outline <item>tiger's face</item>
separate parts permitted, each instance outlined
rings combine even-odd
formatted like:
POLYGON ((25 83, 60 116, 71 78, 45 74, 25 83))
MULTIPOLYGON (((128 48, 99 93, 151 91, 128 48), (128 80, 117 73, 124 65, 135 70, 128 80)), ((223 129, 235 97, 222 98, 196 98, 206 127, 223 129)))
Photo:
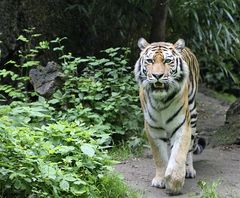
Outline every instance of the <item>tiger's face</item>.
POLYGON ((140 85, 145 89, 152 92, 155 95, 161 96, 165 96, 170 93, 179 91, 181 88, 188 75, 188 68, 185 62, 181 56, 181 51, 185 46, 184 40, 179 40, 174 44, 162 42, 155 43, 149 44, 145 39, 141 38, 138 42, 138 45, 142 51, 141 50, 140 56, 135 66, 135 76, 140 85))

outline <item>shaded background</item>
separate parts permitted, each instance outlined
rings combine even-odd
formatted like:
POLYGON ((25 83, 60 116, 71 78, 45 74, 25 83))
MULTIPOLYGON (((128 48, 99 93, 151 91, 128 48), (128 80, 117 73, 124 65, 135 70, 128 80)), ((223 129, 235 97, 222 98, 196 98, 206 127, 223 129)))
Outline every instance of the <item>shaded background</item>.
MULTIPOLYGON (((152 0, 148 1, 140 0, 108 0, 104 1, 96 0, 15 0, 0 0, 0 23, 1 57, 0 66, 3 67, 6 62, 13 58, 15 53, 22 45, 15 40, 22 33, 24 28, 36 27, 36 33, 42 34, 44 39, 51 40, 57 37, 67 37, 68 39, 64 44, 67 50, 78 56, 95 55, 102 49, 121 46, 128 47, 132 50, 131 61, 133 66, 138 53, 136 46, 138 38, 144 37, 151 41, 161 41, 166 40, 174 43, 178 38, 183 38, 191 49, 195 52, 201 65, 201 72, 202 80, 210 86, 220 91, 230 92, 239 97, 240 91, 238 87, 240 76, 239 62, 240 52, 239 1, 235 0, 226 0, 188 1, 178 0, 174 1, 158 0, 152 0)), ((53 55, 49 52, 43 60, 50 60, 54 59, 53 55)))

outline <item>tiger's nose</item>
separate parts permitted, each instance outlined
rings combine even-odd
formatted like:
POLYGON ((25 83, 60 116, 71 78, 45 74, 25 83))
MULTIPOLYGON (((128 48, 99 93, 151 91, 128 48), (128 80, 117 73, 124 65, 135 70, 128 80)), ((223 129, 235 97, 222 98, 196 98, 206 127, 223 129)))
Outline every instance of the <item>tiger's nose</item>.
POLYGON ((158 80, 163 77, 164 74, 163 73, 161 74, 152 74, 152 76, 158 80))

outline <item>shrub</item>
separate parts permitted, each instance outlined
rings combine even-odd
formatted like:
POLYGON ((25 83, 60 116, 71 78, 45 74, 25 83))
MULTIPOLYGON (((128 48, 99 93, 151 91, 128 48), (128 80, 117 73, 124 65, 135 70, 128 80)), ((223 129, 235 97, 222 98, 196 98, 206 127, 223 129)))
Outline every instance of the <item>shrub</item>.
POLYGON ((169 20, 169 30, 170 39, 176 39, 179 37, 186 39, 187 45, 195 52, 200 63, 200 65, 202 76, 205 82, 212 86, 216 89, 225 91, 232 88, 233 84, 239 84, 240 80, 239 72, 240 46, 240 42, 239 37, 240 33, 239 22, 239 3, 235 0, 225 0, 217 1, 213 0, 201 1, 193 0, 195 1, 189 1, 177 0, 170 3, 171 10, 169 20))
MULTIPOLYGON (((45 119, 49 117, 43 113, 43 109, 41 110, 34 107, 29 107, 29 111, 25 107, 21 109, 21 114, 18 107, 1 106, 0 111, 0 126, 1 130, 0 137, 1 141, 0 148, 0 183, 1 195, 4 197, 75 197, 100 197, 103 192, 100 188, 104 188, 104 194, 107 188, 110 192, 116 190, 115 187, 110 185, 107 178, 111 169, 110 165, 113 163, 104 150, 104 144, 107 139, 106 134, 95 136, 95 130, 86 129, 83 124, 77 122, 60 122, 39 126, 34 123, 32 119, 36 118, 45 119), (12 119, 13 115, 18 116, 27 117, 19 122, 19 119, 12 119), (29 119, 29 112, 34 112, 29 119)), ((123 184, 117 177, 116 182, 123 184)), ((45 108, 45 112, 49 111, 45 108)))
POLYGON ((12 101, 26 101, 24 102, 30 101, 31 98, 37 95, 32 89, 28 89, 30 85, 28 71, 33 67, 39 66, 41 61, 37 60, 37 56, 43 51, 49 49, 49 43, 46 41, 40 41, 36 46, 32 47, 32 42, 42 35, 34 33, 34 28, 29 29, 23 29, 24 34, 19 36, 17 40, 20 44, 20 49, 16 52, 16 56, 14 60, 10 60, 5 63, 4 67, 0 69, 0 101, 5 103, 9 103, 12 101))
POLYGON ((139 106, 138 89, 133 74, 132 69, 128 64, 128 56, 130 52, 128 48, 110 48, 102 51, 101 58, 98 58, 94 56, 82 58, 75 58, 70 54, 61 56, 59 60, 63 60, 62 67, 64 73, 66 77, 64 86, 56 92, 48 103, 54 106, 58 111, 56 116, 61 119, 66 119, 70 121, 75 120, 79 120, 90 125, 96 125, 106 132, 113 134, 119 134, 124 135, 128 134, 135 135, 141 131, 142 123, 141 112, 139 106))
MULTIPOLYGON (((16 68, 14 72, 6 69, 0 71, 1 78, 10 77, 14 85, 9 89, 4 90, 4 85, 9 86, 8 81, 3 81, 0 88, 3 93, 2 100, 10 105, 0 106, 0 188, 2 197, 110 197, 135 197, 134 193, 129 192, 127 187, 118 176, 112 176, 111 167, 113 162, 107 154, 106 150, 109 146, 113 134, 120 134, 124 136, 128 133, 135 136, 141 126, 139 122, 140 109, 138 105, 137 89, 127 58, 130 51, 126 48, 112 48, 104 50, 101 59, 94 56, 83 58, 77 57, 64 53, 64 47, 60 44, 65 38, 57 38, 50 43, 54 46, 53 51, 60 52, 59 63, 62 67, 62 71, 65 75, 65 81, 62 87, 56 91, 51 99, 45 99, 39 96, 37 102, 32 102, 32 96, 37 96, 36 92, 28 92, 27 86, 29 79, 27 71, 41 62, 37 60, 38 47, 29 48, 24 54, 20 53, 18 59, 7 62, 16 68), (30 67, 25 68, 26 64, 30 67)), ((41 49, 50 49, 50 44, 45 40, 41 49)), ((27 37, 19 36, 22 42, 30 42, 27 37)))
POLYGON ((65 52, 62 43, 66 38, 57 38, 51 41, 42 41, 38 42, 37 46, 32 46, 32 40, 36 38, 40 39, 40 34, 34 34, 34 29, 25 30, 27 35, 20 35, 18 38, 19 42, 23 43, 22 50, 19 51, 15 60, 8 61, 6 65, 11 65, 14 69, 4 69, 0 70, 0 77, 3 80, 0 85, 2 100, 6 103, 14 101, 30 102, 37 94, 29 88, 29 79, 28 72, 31 68, 42 64, 38 59, 38 55, 46 50, 55 52, 56 56, 59 56, 58 63, 60 65, 65 77, 63 86, 56 91, 51 99, 47 101, 48 105, 56 109, 52 113, 53 118, 71 121, 78 120, 88 125, 98 125, 98 129, 113 134, 120 134, 122 138, 127 134, 136 135, 143 128, 142 123, 141 112, 139 106, 138 89, 133 76, 132 67, 129 66, 129 58, 130 50, 127 48, 111 48, 104 50, 99 53, 99 57, 94 56, 80 57, 75 57, 70 53, 65 52))

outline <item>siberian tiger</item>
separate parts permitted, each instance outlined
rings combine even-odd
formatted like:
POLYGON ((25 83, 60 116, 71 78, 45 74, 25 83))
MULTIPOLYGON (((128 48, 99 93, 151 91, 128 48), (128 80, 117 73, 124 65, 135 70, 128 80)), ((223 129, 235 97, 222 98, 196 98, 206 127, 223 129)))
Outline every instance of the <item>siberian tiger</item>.
POLYGON ((157 42, 149 44, 144 38, 139 38, 138 45, 141 50, 140 56, 135 65, 135 77, 140 87, 139 91, 141 104, 144 115, 145 127, 146 132, 151 148, 156 168, 156 174, 152 181, 152 186, 160 188, 165 188, 172 194, 179 194, 184 184, 185 178, 193 178, 197 175, 193 165, 192 153, 196 154, 201 153, 205 146, 205 141, 197 137, 196 129, 197 115, 195 98, 198 86, 199 70, 198 62, 195 56, 185 45, 184 40, 180 39, 174 44, 165 42, 157 42), (168 153, 170 150, 170 156, 168 153))

